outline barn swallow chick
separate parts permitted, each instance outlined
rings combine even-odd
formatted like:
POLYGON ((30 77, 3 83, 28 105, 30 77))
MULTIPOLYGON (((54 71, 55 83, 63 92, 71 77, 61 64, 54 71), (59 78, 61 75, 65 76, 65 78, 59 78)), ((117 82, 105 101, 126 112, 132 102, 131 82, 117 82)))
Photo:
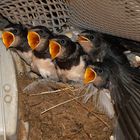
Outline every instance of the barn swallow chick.
POLYGON ((84 83, 87 84, 92 82, 97 88, 100 88, 107 87, 107 83, 109 76, 109 71, 106 70, 106 72, 104 69, 102 65, 103 64, 96 62, 98 63, 87 67, 84 75, 84 83))
POLYGON ((82 81, 85 68, 86 64, 87 63, 89 62, 88 58, 83 51, 81 47, 78 43, 73 42, 71 39, 64 35, 58 35, 54 37, 56 38, 51 39, 49 43, 49 51, 51 55, 51 57, 55 64, 57 69, 57 73, 58 73, 60 79, 64 82, 69 81, 80 82, 82 81))
POLYGON ((46 28, 47 27, 41 26, 34 26, 36 27, 32 27, 28 32, 28 37, 27 35, 29 45, 33 51, 32 64, 31 66, 33 70, 34 71, 40 74, 43 78, 48 79, 54 80, 58 80, 58 77, 56 71, 55 66, 51 59, 49 51, 49 39, 53 37, 53 33, 46 28))
POLYGON ((95 59, 95 61, 102 61, 102 59, 104 56, 106 52, 108 47, 106 46, 110 46, 113 49, 118 51, 118 52, 126 54, 127 58, 130 62, 131 65, 135 67, 138 67, 140 62, 138 58, 139 58, 139 55, 137 56, 133 54, 133 52, 134 52, 139 49, 139 48, 138 43, 136 43, 133 41, 132 41, 125 39, 109 35, 90 30, 85 30, 78 35, 78 39, 77 40, 83 48, 85 52, 89 54, 92 58, 93 59, 95 59), (124 53, 128 51, 128 50, 132 51, 133 56, 129 53, 124 53), (138 49, 136 49, 137 47, 138 49))
POLYGON ((101 33, 90 30, 86 30, 84 31, 78 35, 78 40, 77 38, 78 43, 82 46, 83 50, 91 57, 92 61, 102 61, 104 57, 106 54, 108 47, 108 45, 103 38, 103 35, 101 33))
POLYGON ((13 50, 14 51, 16 51, 21 58, 29 65, 31 64, 32 51, 31 50, 28 44, 27 38, 27 34, 28 32, 27 28, 20 24, 12 24, 11 22, 11 24, 7 26, 4 30, 2 34, 2 40, 6 48, 9 49, 9 48, 13 50))
POLYGON ((111 119, 113 118, 115 113, 112 102, 110 94, 110 91, 108 89, 108 82, 107 84, 109 74, 108 73, 107 71, 104 75, 104 73, 102 69, 102 68, 95 66, 91 65, 87 67, 85 71, 84 78, 84 82, 85 84, 89 84, 90 85, 90 89, 88 94, 85 95, 84 100, 86 103, 87 101, 87 100, 93 96, 93 101, 96 108, 100 111, 104 113, 111 119), (92 87, 90 83, 94 84, 93 85, 92 87))
POLYGON ((90 53, 90 52, 95 50, 95 49, 99 48, 102 42, 103 38, 102 39, 102 34, 99 33, 91 30, 86 30, 82 32, 78 35, 78 39, 77 40, 79 43, 83 48, 86 53, 90 53))
POLYGON ((111 58, 108 58, 104 59, 102 63, 100 62, 93 63, 93 65, 90 65, 86 68, 84 76, 84 83, 86 84, 93 83, 93 85, 99 89, 99 90, 103 88, 107 88, 110 92, 111 97, 114 108, 117 121, 117 126, 113 129, 115 130, 114 134, 115 140, 128 140, 139 139, 140 137, 140 132, 139 134, 140 127, 139 122, 140 124, 140 112, 139 114, 140 106, 140 77, 140 71, 138 68, 134 68, 130 67, 129 66, 124 64, 124 65, 119 64, 116 60, 110 57, 111 58))

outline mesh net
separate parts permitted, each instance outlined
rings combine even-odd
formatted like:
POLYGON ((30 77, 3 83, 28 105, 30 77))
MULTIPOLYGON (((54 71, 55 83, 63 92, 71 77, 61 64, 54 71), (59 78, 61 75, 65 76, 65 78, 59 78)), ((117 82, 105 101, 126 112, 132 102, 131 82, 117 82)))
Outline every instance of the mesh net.
POLYGON ((93 29, 106 33, 130 39, 140 41, 140 1, 138 0, 71 0, 70 2, 70 6, 71 14, 70 23, 74 26, 80 27, 83 28, 93 29))
POLYGON ((93 29, 106 33, 134 40, 140 41, 140 1, 138 0, 67 0, 69 2, 67 3, 66 4, 66 0, 2 0, 0 2, 0 13, 11 21, 14 22, 19 23, 19 22, 27 26, 32 25, 42 25, 46 26, 50 29, 53 29, 54 32, 60 32, 65 31, 65 29, 69 28, 67 22, 69 18, 70 17, 70 25, 77 27, 84 28, 93 29), (71 17, 69 13, 69 12, 70 11, 71 13, 71 17))
POLYGON ((7 18, 14 23, 19 23, 19 22, 27 26, 34 25, 42 25, 46 26, 50 29, 51 29, 55 32, 59 32, 64 29, 62 27, 67 28, 67 24, 66 24, 69 17, 69 11, 67 6, 65 2, 65 0, 1 0, 0 3, 0 12, 3 16, 7 18))

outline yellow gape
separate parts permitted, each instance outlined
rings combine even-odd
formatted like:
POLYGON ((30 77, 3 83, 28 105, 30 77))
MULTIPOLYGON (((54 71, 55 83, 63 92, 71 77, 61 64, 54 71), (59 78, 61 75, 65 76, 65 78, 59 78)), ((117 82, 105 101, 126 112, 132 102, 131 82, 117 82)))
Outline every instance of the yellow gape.
POLYGON ((32 50, 35 50, 33 49, 37 48, 38 45, 40 41, 40 35, 38 33, 31 31, 29 31, 28 33, 27 40, 28 38, 28 43, 32 50))
POLYGON ((4 32, 3 32, 2 36, 2 40, 6 48, 9 48, 14 41, 15 39, 15 37, 13 33, 6 31, 4 32))
POLYGON ((61 50, 61 45, 54 40, 50 40, 49 45, 49 51, 52 59, 55 59, 57 57, 61 50))
POLYGON ((85 72, 84 75, 84 83, 87 84, 93 82, 96 78, 96 73, 91 67, 87 67, 85 72))

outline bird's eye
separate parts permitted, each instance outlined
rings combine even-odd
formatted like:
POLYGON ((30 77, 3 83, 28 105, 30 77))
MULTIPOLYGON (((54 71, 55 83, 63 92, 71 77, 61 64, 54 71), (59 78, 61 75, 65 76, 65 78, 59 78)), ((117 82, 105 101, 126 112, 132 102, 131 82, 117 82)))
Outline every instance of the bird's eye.
POLYGON ((18 34, 19 30, 18 32, 18 29, 14 29, 13 32, 14 34, 18 34))
POLYGON ((65 45, 66 42, 63 38, 61 41, 61 45, 65 45))
POLYGON ((42 30, 38 31, 41 33, 39 34, 44 34, 44 31, 42 30))
POLYGON ((92 34, 89 38, 92 40, 93 38, 94 40, 94 36, 92 34))
POLYGON ((101 74, 102 72, 103 74, 103 70, 102 69, 98 69, 97 72, 101 74))
POLYGON ((19 31, 16 29, 15 28, 13 32, 16 33, 19 31))

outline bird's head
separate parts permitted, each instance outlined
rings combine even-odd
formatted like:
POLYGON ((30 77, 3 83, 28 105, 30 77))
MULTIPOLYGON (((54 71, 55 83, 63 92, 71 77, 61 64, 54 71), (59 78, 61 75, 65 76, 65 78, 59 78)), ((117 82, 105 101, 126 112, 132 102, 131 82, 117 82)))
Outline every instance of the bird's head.
POLYGON ((100 45, 102 37, 100 33, 90 30, 86 30, 82 32, 78 35, 78 39, 77 40, 80 45, 81 45, 85 52, 90 53, 88 52, 94 51, 94 49, 98 48, 100 45))
POLYGON ((63 59, 67 58, 72 53, 75 48, 75 44, 72 40, 71 42, 71 39, 64 35, 57 35, 59 36, 55 36, 55 38, 54 38, 49 41, 49 51, 52 59, 58 58, 63 59))
POLYGON ((108 71, 103 67, 102 63, 98 62, 100 63, 96 62, 98 63, 94 63, 94 65, 89 65, 86 69, 84 75, 84 83, 87 84, 92 83, 97 87, 102 87, 106 85, 108 81, 109 75, 108 71))
POLYGON ((27 27, 26 29, 23 25, 19 24, 14 24, 7 26, 3 31, 2 36, 2 40, 6 48, 17 47, 21 44, 22 40, 26 38, 27 36, 27 27))
POLYGON ((31 28, 30 28, 28 32, 27 39, 28 39, 28 43, 32 50, 35 50, 40 51, 45 49, 49 47, 48 46, 49 40, 52 35, 52 33, 47 27, 43 26, 36 26, 31 28))

